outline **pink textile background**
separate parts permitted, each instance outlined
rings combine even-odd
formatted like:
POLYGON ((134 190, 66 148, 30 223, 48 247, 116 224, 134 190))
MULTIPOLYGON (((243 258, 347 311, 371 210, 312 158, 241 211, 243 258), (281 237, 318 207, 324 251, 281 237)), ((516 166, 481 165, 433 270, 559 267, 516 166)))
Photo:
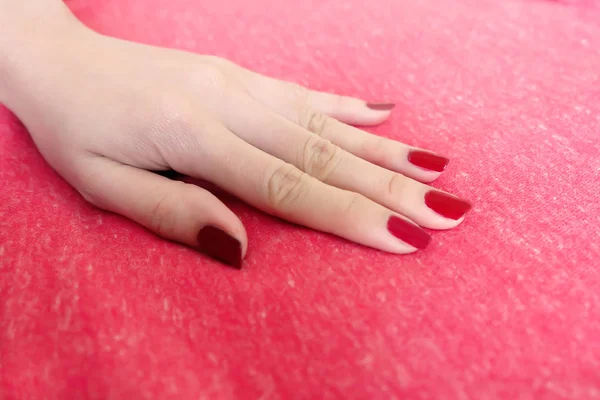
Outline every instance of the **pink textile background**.
POLYGON ((86 24, 105 33, 135 41, 220 55, 263 73, 326 90, 376 100, 395 100, 398 104, 391 120, 371 131, 448 155, 452 164, 435 185, 470 199, 475 207, 462 226, 450 232, 436 232, 430 249, 407 256, 390 255, 278 221, 235 200, 227 200, 249 230, 249 253, 242 272, 223 267, 186 248, 162 240, 129 221, 88 206, 42 159, 22 126, 3 108, 0 114, 0 399, 19 399, 589 399, 600 398, 600 200, 600 8, 595 1, 439 0, 206 1, 202 0, 74 0, 69 3, 86 24))

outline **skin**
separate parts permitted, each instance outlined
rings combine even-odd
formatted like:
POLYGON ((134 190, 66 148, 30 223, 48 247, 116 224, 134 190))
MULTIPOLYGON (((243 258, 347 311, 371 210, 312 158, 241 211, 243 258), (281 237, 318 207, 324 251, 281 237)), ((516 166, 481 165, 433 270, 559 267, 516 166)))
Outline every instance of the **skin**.
POLYGON ((152 172, 171 170, 215 184, 260 209, 287 220, 387 252, 405 254, 417 249, 393 236, 385 225, 392 215, 429 229, 450 229, 463 222, 441 216, 426 206, 423 195, 432 188, 427 185, 441 174, 410 165, 406 156, 413 146, 375 136, 350 125, 376 125, 388 119, 391 111, 369 109, 365 100, 317 92, 292 83, 262 76, 221 58, 138 44, 104 36, 82 25, 60 0, 0 0, 0 99, 26 126, 45 160, 88 201, 98 207, 125 216, 169 240, 196 247, 199 230, 208 225, 216 226, 240 241, 245 255, 248 239, 243 224, 216 196, 199 186, 168 178, 152 172))

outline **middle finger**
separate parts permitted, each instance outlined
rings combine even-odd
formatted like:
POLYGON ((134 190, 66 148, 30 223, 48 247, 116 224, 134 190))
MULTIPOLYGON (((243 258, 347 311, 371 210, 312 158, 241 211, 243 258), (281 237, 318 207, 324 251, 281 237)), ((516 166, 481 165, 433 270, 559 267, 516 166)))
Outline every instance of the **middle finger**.
POLYGON ((295 166, 303 171, 324 182, 340 188, 357 192, 385 206, 406 216, 422 226, 435 229, 447 229, 455 227, 464 219, 464 215, 470 208, 470 204, 459 198, 364 160, 336 146, 313 132, 324 131, 323 127, 330 122, 328 116, 315 112, 309 119, 314 125, 307 130, 266 108, 247 95, 240 93, 235 95, 232 104, 236 104, 237 112, 228 114, 224 120, 230 130, 249 143, 295 166))

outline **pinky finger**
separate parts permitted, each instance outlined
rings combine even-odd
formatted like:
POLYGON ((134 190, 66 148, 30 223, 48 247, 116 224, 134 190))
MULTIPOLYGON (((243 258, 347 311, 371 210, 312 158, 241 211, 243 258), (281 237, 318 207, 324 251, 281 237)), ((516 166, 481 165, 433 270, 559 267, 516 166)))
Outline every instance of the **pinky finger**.
POLYGON ((302 87, 298 87, 294 88, 295 84, 286 84, 291 86, 292 91, 300 92, 300 100, 305 97, 304 104, 306 104, 314 110, 344 123, 351 125, 355 125, 370 126, 379 124, 388 119, 395 104, 388 102, 368 102, 357 98, 317 91, 306 89, 302 87))
POLYGON ((347 124, 353 125, 370 126, 378 125, 388 119, 395 104, 388 101, 374 102, 352 97, 312 90, 298 84, 265 76, 224 60, 217 60, 223 66, 234 73, 251 96, 260 102, 288 119, 295 121, 298 117, 297 111, 299 107, 307 107, 347 124))

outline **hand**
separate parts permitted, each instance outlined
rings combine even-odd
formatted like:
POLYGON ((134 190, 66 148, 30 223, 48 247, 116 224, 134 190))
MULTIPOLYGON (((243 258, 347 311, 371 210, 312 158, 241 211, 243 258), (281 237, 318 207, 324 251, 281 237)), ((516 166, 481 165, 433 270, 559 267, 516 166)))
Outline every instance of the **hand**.
POLYGON ((445 157, 367 133, 345 124, 376 125, 389 117, 393 104, 370 104, 358 99, 317 92, 254 73, 223 59, 148 46, 106 37, 80 27, 77 33, 55 41, 36 60, 28 59, 11 75, 13 94, 5 101, 26 125, 43 156, 91 204, 132 219, 163 237, 194 247, 238 268, 246 252, 248 240, 242 223, 217 197, 199 186, 172 180, 150 171, 174 170, 182 174, 209 181, 260 209, 290 221, 392 253, 409 253, 426 247, 431 237, 421 228, 448 229, 458 225, 470 207, 469 203, 424 184, 437 178, 449 162, 445 157))

